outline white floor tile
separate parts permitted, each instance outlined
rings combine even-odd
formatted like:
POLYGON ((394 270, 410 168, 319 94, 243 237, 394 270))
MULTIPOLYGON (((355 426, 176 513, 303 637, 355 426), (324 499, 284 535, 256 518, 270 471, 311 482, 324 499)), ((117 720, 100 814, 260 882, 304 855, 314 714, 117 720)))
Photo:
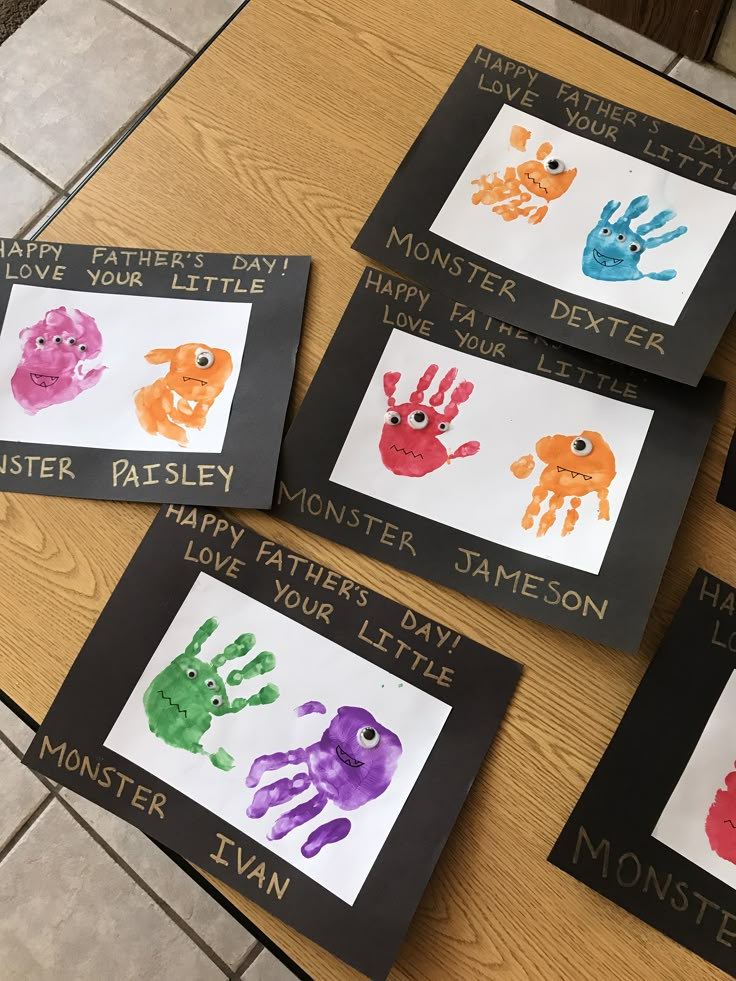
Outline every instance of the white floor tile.
POLYGON ((736 109, 736 76, 711 65, 696 63, 687 58, 682 57, 677 63, 669 74, 673 78, 678 79, 693 88, 723 103, 732 109, 736 109))
MULTIPOLYGON (((0 186, 2 190, 0 197, 0 236, 15 237, 19 230, 38 215, 53 198, 56 192, 52 188, 5 153, 0 150, 0 186)), ((0 121, 0 133, 3 127, 0 121)))
POLYGON ((247 981, 295 981, 295 975, 269 951, 264 950, 255 960, 242 976, 247 981))
POLYGON ((199 50, 241 4, 242 0, 117 0, 120 4, 186 46, 194 50, 199 50))
POLYGON ((54 198, 41 214, 36 217, 32 224, 22 229, 22 236, 25 240, 33 238, 49 218, 51 217, 64 201, 68 200, 68 195, 60 195, 54 198))
POLYGON ((116 816, 65 788, 61 794, 80 815, 120 856, 161 899, 185 921, 228 966, 235 968, 256 943, 255 938, 185 872, 169 859, 158 847, 139 831, 116 816))
POLYGON ((177 925, 161 910, 68 813, 58 801, 53 801, 0 864, 0 942, 3 981, 99 981, 103 979, 161 981, 221 981, 225 976, 177 925))
POLYGON ((189 59, 186 53, 104 0, 49 0, 0 47, 0 85, 4 108, 0 118, 0 142, 60 187, 66 187, 189 59))
POLYGON ((35 775, 21 764, 20 760, 2 741, 0 743, 0 848, 4 847, 21 828, 48 795, 47 789, 35 775))
POLYGON ((25 753, 32 740, 34 734, 32 729, 23 722, 21 718, 8 706, 4 702, 0 701, 0 731, 15 747, 19 751, 25 753))

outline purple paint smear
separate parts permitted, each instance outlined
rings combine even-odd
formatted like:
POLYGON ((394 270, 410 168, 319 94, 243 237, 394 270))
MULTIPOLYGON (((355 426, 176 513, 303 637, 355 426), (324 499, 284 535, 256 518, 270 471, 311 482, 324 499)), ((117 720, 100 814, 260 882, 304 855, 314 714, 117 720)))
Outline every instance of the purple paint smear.
POLYGON ((326 708, 323 703, 316 701, 308 701, 299 706, 295 710, 295 714, 299 717, 313 713, 326 714, 326 708))
MULTIPOLYGON (((282 778, 257 790, 247 811, 248 817, 256 819, 265 815, 270 808, 284 803, 312 787, 314 795, 281 815, 275 822, 267 836, 270 841, 280 839, 294 829, 318 816, 330 801, 345 811, 355 810, 383 794, 390 784, 402 753, 402 745, 398 736, 382 725, 365 709, 354 707, 341 707, 318 742, 307 747, 261 756, 255 760, 246 779, 246 787, 257 787, 265 773, 288 766, 306 764, 308 772, 300 772, 292 778, 282 778)), ((305 858, 316 856, 324 845, 342 840, 350 831, 350 822, 345 818, 328 822, 311 833, 301 849, 305 858)), ((322 703, 304 703, 310 706, 322 703)))
POLYGON ((107 366, 87 368, 85 363, 102 353, 102 337, 95 321, 91 316, 77 309, 70 311, 63 306, 47 312, 43 320, 22 330, 19 335, 23 345, 20 361, 11 379, 11 388, 16 401, 29 414, 34 415, 40 410, 53 405, 70 401, 99 382, 107 366))

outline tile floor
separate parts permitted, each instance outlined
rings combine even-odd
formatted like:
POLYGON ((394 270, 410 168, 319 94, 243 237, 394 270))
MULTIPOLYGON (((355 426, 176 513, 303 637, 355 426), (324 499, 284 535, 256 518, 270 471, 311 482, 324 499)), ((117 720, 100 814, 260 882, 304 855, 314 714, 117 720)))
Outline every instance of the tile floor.
MULTIPOLYGON (((4 111, 0 119, 0 184, 5 192, 0 201, 0 235, 31 237, 68 197, 94 165, 102 159, 122 133, 240 5, 241 0, 47 0, 0 49, 0 79, 4 111)), ((529 5, 731 106, 736 109, 736 76, 713 65, 699 65, 569 0, 527 0, 529 5)), ((715 59, 736 71, 736 12, 727 22, 715 59)))
POLYGON ((33 774, 19 762, 32 737, 32 731, 7 705, 0 701, 0 970, 2 981, 98 981, 103 977, 124 981, 145 977, 146 981, 243 981, 295 981, 295 976, 215 900, 141 832, 75 794, 33 774))
MULTIPOLYGON (((0 952, 2 981, 95 981, 99 978, 196 981, 225 978, 253 981, 290 981, 294 976, 202 888, 142 834, 88 802, 33 775, 18 762, 32 732, 0 702, 0 952)), ((4 110, 0 122, 0 236, 31 236, 66 199, 133 121, 239 6, 241 0, 48 0, 0 49, 0 78, 4 110)), ((528 0, 528 4, 736 109, 736 77, 711 65, 699 65, 568 0, 528 0)), ((715 59, 736 70, 736 13, 724 31, 715 59)))

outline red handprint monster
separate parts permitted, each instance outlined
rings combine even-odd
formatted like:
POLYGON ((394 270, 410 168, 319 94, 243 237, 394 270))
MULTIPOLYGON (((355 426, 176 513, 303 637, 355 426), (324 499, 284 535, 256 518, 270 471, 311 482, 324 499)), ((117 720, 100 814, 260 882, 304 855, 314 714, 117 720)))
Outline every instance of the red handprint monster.
POLYGON ((718 789, 713 803, 710 808, 705 823, 705 829, 711 849, 720 857, 736 865, 736 771, 732 771, 725 776, 725 789, 718 789))
POLYGON ((441 380, 437 390, 427 403, 423 401, 425 393, 432 383, 439 369, 439 365, 431 364, 420 378, 408 402, 397 405, 394 395, 401 376, 401 372, 389 372, 384 375, 383 384, 388 403, 379 448, 383 463, 390 471, 399 476, 420 477, 436 470, 453 459, 475 455, 481 449, 478 441, 466 442, 451 454, 440 439, 451 427, 451 423, 459 413, 459 405, 468 400, 474 389, 472 382, 464 381, 457 384, 444 411, 439 409, 458 373, 458 368, 451 368, 441 380))

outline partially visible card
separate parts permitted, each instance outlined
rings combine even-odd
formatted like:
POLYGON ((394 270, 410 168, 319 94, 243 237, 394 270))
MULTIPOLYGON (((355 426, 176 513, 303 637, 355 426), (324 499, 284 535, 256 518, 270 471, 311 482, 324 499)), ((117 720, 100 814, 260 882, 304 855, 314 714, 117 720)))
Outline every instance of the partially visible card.
POLYGON ((551 862, 736 978, 736 692, 736 588, 699 569, 670 628, 607 749, 550 855, 551 862))
POLYGON ((590 353, 692 385, 697 384, 736 308, 736 281, 731 273, 736 237, 736 146, 694 133, 619 104, 479 45, 470 55, 397 170, 354 243, 356 249, 405 276, 497 318, 590 353))
POLYGON ((521 673, 521 666, 413 609, 401 605, 210 510, 172 505, 162 508, 81 651, 26 756, 24 762, 133 823, 375 979, 387 975, 429 877, 505 713, 521 673))
POLYGON ((539 338, 385 272, 366 268, 284 442, 273 509, 284 518, 389 563, 492 603, 606 644, 633 651, 637 649, 719 405, 723 384, 707 377, 693 389, 614 365, 539 338))
POLYGON ((310 264, 309 257, 203 253, 80 245, 0 239, 0 490, 72 497, 266 508, 270 505, 285 415, 292 384, 310 264))

